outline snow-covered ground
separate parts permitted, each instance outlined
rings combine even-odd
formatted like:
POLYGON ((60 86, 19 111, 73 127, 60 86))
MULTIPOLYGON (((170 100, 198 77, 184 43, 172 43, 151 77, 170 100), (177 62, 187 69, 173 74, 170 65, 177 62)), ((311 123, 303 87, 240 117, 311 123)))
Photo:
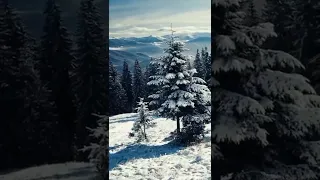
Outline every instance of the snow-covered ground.
POLYGON ((109 124, 110 169, 109 170, 110 180, 192 180, 207 180, 211 179, 211 134, 210 123, 206 129, 210 134, 207 134, 204 142, 200 144, 188 147, 180 147, 170 144, 170 140, 167 139, 169 133, 175 130, 176 126, 176 122, 163 118, 156 118, 157 127, 147 129, 147 135, 149 136, 150 142, 137 144, 134 143, 134 138, 129 138, 128 135, 131 130, 134 121, 137 117, 137 114, 131 113, 129 114, 123 114, 111 117, 109 124))
POLYGON ((58 180, 56 179, 63 180, 97 180, 95 170, 91 164, 87 163, 68 162, 70 163, 66 163, 49 165, 38 166, 29 168, 3 175, 0 175, 0 180, 58 180))
MULTIPOLYGON (((110 117, 109 129, 110 164, 109 175, 111 180, 201 180, 207 180, 211 179, 211 144, 210 137, 211 133, 206 135, 205 141, 200 144, 188 147, 181 147, 171 144, 168 138, 170 132, 176 129, 176 122, 163 118, 156 118, 157 127, 147 129, 147 134, 151 142, 138 144, 134 143, 134 138, 129 138, 128 134, 131 130, 133 123, 137 119, 137 114, 133 113, 128 113, 110 117)), ((47 165, 32 167, 2 175, 0 175, 0 180, 89 180, 97 180, 96 176, 95 169, 90 163, 84 163, 71 162, 67 163, 47 165)), ((207 125, 207 131, 211 132, 210 125, 207 125)))

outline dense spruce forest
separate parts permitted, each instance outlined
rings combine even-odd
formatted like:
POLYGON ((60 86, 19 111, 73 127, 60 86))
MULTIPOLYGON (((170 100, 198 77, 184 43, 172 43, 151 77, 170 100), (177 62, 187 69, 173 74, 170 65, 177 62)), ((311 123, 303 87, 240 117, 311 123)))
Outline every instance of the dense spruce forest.
POLYGON ((257 12, 253 0, 239 0, 229 1, 213 0, 211 9, 212 15, 212 36, 214 40, 212 44, 212 120, 213 124, 212 129, 212 179, 220 179, 245 180, 249 179, 270 180, 283 179, 316 180, 320 179, 320 155, 320 125, 319 66, 320 60, 319 56, 320 50, 320 6, 319 1, 289 0, 285 1, 271 0, 266 0, 265 6, 262 13, 257 12))
POLYGON ((44 19, 43 27, 36 26, 42 32, 40 40, 32 37, 18 13, 7 0, 0 0, 0 7, 0 112, 1 116, 0 137, 0 148, 1 170, 19 168, 36 165, 72 161, 87 161, 87 153, 78 150, 90 141, 89 133, 86 127, 96 126, 96 117, 91 114, 107 114, 108 108, 108 67, 107 38, 103 30, 103 23, 101 17, 101 13, 94 0, 86 0, 78 1, 76 32, 71 32, 67 29, 58 3, 54 0, 47 0, 43 12, 44 19))

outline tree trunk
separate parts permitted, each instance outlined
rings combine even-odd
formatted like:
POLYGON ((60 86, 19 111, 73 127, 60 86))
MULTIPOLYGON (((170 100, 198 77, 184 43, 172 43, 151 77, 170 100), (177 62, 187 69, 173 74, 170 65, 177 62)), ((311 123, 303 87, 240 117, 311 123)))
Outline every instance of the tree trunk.
POLYGON ((144 129, 142 130, 144 131, 144 135, 145 139, 147 139, 146 132, 146 128, 144 123, 143 126, 144 129))
POLYGON ((180 134, 180 121, 179 116, 175 117, 177 118, 177 134, 180 134))

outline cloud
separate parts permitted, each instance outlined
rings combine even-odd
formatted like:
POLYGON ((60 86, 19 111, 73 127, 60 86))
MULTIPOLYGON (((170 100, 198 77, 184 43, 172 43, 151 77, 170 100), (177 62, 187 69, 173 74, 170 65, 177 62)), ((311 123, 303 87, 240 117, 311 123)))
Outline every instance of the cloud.
POLYGON ((211 12, 210 8, 204 9, 184 12, 172 14, 168 14, 167 12, 160 11, 149 14, 140 14, 128 17, 122 18, 114 18, 110 17, 109 21, 110 25, 109 30, 109 35, 117 37, 139 36, 158 35, 164 35, 170 33, 170 25, 172 22, 174 30, 178 33, 183 33, 206 32, 210 32, 211 28, 211 12))
POLYGON ((211 11, 210 9, 207 9, 203 10, 191 11, 177 14, 169 15, 168 15, 164 12, 156 12, 151 14, 145 15, 138 15, 125 18, 121 19, 114 19, 111 17, 109 17, 110 26, 113 27, 113 25, 117 25, 122 24, 139 26, 142 25, 147 25, 168 24, 172 23, 177 24, 199 24, 206 25, 210 26, 211 22, 211 11))
MULTIPOLYGON (((167 26, 169 27, 156 28, 140 27, 130 27, 120 30, 114 31, 110 31, 109 29, 109 36, 112 37, 142 37, 151 35, 160 36, 167 35, 171 33, 171 27, 167 26)), ((210 27, 206 26, 199 27, 191 26, 181 26, 179 27, 173 27, 173 28, 176 32, 176 34, 189 34, 203 32, 211 32, 211 31, 210 27)))

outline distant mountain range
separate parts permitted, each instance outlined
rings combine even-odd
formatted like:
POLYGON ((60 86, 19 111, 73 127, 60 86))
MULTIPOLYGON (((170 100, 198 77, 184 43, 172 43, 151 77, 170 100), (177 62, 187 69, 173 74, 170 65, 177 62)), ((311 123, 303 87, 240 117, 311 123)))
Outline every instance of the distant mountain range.
MULTIPOLYGON (((156 36, 139 37, 119 38, 109 38, 109 59, 120 71, 122 68, 123 61, 127 61, 130 67, 132 68, 135 61, 137 58, 144 68, 149 62, 152 57, 158 57, 163 55, 163 50, 166 46, 167 40, 172 37, 168 35, 160 37, 156 36)), ((186 45, 186 47, 190 51, 185 51, 186 55, 193 56, 194 57, 198 48, 199 49, 206 47, 211 51, 211 33, 195 33, 193 34, 185 34, 177 35, 179 40, 183 41, 186 45)), ((191 60, 193 60, 192 56, 191 60)))

